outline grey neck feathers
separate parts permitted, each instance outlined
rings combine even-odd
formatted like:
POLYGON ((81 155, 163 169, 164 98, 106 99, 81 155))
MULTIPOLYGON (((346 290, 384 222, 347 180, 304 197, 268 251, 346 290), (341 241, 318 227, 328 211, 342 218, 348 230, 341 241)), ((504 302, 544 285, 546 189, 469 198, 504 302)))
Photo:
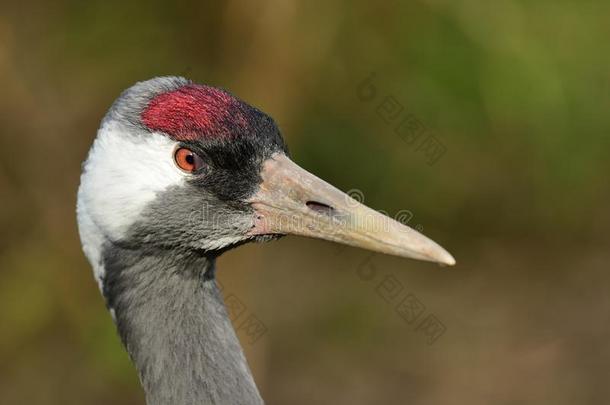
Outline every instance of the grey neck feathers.
POLYGON ((192 253, 178 254, 169 251, 143 252, 126 249, 113 245, 107 248, 104 255, 104 266, 106 270, 104 290, 109 306, 114 312, 116 324, 124 344, 138 370, 148 405, 243 404, 263 404, 229 318, 214 277, 214 259, 192 253))

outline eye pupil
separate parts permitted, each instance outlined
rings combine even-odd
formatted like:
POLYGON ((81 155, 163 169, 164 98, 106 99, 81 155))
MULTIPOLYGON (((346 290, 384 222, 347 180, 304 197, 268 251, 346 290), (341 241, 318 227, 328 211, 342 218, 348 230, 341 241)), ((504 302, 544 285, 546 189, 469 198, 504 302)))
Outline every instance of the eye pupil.
POLYGON ((190 154, 185 157, 186 162, 190 165, 194 165, 195 161, 194 155, 190 154))

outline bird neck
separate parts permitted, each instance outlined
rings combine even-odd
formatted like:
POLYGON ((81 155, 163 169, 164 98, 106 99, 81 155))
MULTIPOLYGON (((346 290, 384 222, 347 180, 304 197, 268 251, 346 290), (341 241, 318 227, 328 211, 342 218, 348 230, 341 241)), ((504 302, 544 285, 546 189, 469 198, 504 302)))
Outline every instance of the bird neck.
POLYGON ((259 404, 263 403, 231 323, 214 276, 215 259, 194 253, 143 252, 124 249, 113 245, 111 252, 103 256, 106 275, 104 290, 122 340, 139 373, 148 405, 241 404, 259 404))

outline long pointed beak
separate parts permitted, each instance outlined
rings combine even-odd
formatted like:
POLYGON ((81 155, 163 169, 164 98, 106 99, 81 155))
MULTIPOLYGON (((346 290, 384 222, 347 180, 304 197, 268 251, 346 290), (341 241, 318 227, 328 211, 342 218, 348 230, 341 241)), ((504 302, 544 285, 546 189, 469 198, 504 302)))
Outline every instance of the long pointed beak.
POLYGON ((259 191, 249 200, 256 213, 255 223, 250 235, 281 234, 291 234, 318 238, 341 243, 382 253, 451 265, 455 265, 455 259, 442 247, 422 234, 366 206, 300 167, 283 154, 277 154, 264 162, 261 174, 262 180, 259 191))

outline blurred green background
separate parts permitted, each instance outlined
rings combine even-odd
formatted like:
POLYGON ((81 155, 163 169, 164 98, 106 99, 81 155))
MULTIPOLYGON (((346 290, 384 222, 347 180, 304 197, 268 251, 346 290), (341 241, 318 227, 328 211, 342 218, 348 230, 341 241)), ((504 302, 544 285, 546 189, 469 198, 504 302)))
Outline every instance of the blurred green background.
POLYGON ((226 294, 234 294, 268 329, 254 344, 239 332, 261 392, 269 404, 602 404, 610 395, 609 197, 610 143, 610 3, 606 1, 460 1, 438 0, 375 2, 371 1, 276 1, 175 2, 43 1, 3 2, 0 6, 0 194, 0 404, 144 404, 137 376, 120 344, 79 244, 75 219, 75 199, 81 166, 104 112, 123 89, 138 81, 161 75, 183 75, 196 81, 223 87, 275 117, 297 162, 344 190, 358 189, 368 205, 394 215, 405 209, 414 214, 409 222, 453 252, 459 265, 449 269, 294 237, 263 245, 248 245, 226 254, 219 260, 219 276, 226 294), (433 166, 424 152, 397 136, 394 123, 384 122, 387 96, 404 116, 414 117, 446 150, 433 166), (433 315, 446 330, 432 345, 416 322, 406 323, 383 291, 388 276, 403 287, 397 300, 410 294, 433 315), (358 87, 374 73, 375 100, 363 101, 358 87))

